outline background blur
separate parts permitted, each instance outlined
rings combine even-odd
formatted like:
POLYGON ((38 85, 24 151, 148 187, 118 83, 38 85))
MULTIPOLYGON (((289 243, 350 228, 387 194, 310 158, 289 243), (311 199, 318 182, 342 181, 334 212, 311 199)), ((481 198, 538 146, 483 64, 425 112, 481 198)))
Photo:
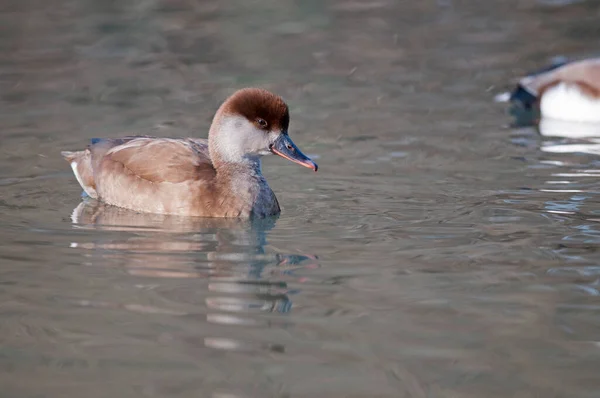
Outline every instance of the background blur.
POLYGON ((598 397, 600 354, 599 160, 594 142, 564 138, 542 139, 533 127, 513 129, 506 105, 493 103, 494 95, 511 87, 519 76, 543 66, 557 54, 577 58, 597 55, 600 42, 600 1, 551 0, 343 0, 215 1, 161 0, 1 0, 0 9, 0 397, 8 397, 404 397, 598 397), (181 219, 136 214, 79 200, 81 190, 59 151, 84 148, 90 138, 134 133, 205 137, 214 111, 231 92, 244 86, 261 86, 284 96, 291 108, 291 137, 320 167, 318 174, 279 159, 266 158, 263 170, 284 209, 280 219, 249 224, 232 221, 181 219))

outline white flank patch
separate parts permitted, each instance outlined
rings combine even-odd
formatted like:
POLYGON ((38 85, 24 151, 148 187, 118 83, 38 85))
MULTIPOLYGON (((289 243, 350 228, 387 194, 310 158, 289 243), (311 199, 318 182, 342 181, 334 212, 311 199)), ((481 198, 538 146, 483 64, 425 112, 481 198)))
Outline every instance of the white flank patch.
POLYGON ((577 85, 564 83, 559 84, 545 91, 542 96, 540 106, 541 113, 544 118, 551 118, 560 120, 586 122, 600 122, 600 99, 591 97, 583 92, 577 85))
POLYGON ((84 191, 85 191, 85 186, 79 173, 77 168, 78 164, 76 161, 74 161, 70 163, 75 176, 78 182, 84 191))
POLYGON ((75 176, 78 182, 84 191, 88 196, 93 198, 97 198, 97 195, 96 190, 89 186, 85 186, 81 177, 78 171, 78 162, 74 161, 70 163, 75 176))

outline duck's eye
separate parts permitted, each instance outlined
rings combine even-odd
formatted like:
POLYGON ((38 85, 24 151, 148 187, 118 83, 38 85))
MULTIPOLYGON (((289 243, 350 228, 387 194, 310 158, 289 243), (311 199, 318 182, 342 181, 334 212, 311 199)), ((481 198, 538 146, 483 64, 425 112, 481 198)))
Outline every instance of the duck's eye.
POLYGON ((267 128, 268 124, 264 119, 260 118, 259 117, 256 121, 260 127, 264 129, 267 128))

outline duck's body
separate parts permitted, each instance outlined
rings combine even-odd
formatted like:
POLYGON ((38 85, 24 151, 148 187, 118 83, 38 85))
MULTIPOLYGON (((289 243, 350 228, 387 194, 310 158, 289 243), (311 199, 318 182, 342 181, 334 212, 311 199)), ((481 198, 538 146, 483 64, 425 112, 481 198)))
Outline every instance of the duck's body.
POLYGON ((278 201, 260 171, 260 163, 248 164, 233 164, 217 173, 210 158, 207 140, 190 138, 180 139, 145 137, 100 140, 91 145, 84 151, 64 154, 70 162, 77 180, 88 195, 109 204, 143 212, 189 216, 216 217, 248 217, 252 214, 262 217, 280 213, 278 201))
POLYGON ((600 122, 600 98, 598 93, 576 82, 570 82, 562 81, 545 89, 540 98, 540 109, 541 115, 545 118, 583 122, 600 122))
POLYGON ((289 119, 287 105, 278 97, 264 90, 246 89, 238 92, 228 99, 217 112, 210 130, 208 140, 189 138, 180 139, 160 138, 144 136, 94 140, 83 152, 63 152, 63 156, 70 162, 77 180, 88 195, 109 204, 142 212, 188 216, 247 218, 253 216, 263 217, 278 214, 280 210, 279 203, 261 172, 260 156, 274 153, 316 170, 317 166, 299 151, 287 134, 289 119))
POLYGON ((594 58, 568 63, 562 63, 545 70, 545 71, 528 76, 520 80, 517 88, 511 95, 511 100, 520 102, 528 108, 538 103, 542 117, 568 121, 587 122, 600 122, 600 58, 594 58))

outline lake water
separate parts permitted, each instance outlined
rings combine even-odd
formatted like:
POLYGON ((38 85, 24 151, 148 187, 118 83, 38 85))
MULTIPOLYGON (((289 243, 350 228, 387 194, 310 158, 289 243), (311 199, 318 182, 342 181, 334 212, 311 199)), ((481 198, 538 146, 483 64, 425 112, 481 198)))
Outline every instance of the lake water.
POLYGON ((518 76, 545 64, 553 56, 589 57, 598 48, 600 4, 596 1, 475 0, 401 1, 333 0, 329 1, 48 0, 2 2, 0 16, 0 397, 183 397, 240 398, 287 397, 503 397, 598 397, 600 393, 600 158, 593 141, 541 136, 534 127, 512 128, 507 107, 492 100, 518 76), (80 200, 81 191, 59 151, 83 148, 90 138, 134 133, 205 137, 212 116, 221 101, 236 88, 258 85, 281 94, 291 106, 291 137, 321 166, 317 174, 278 158, 264 159, 264 171, 284 210, 279 218, 252 223, 142 215, 80 200))

